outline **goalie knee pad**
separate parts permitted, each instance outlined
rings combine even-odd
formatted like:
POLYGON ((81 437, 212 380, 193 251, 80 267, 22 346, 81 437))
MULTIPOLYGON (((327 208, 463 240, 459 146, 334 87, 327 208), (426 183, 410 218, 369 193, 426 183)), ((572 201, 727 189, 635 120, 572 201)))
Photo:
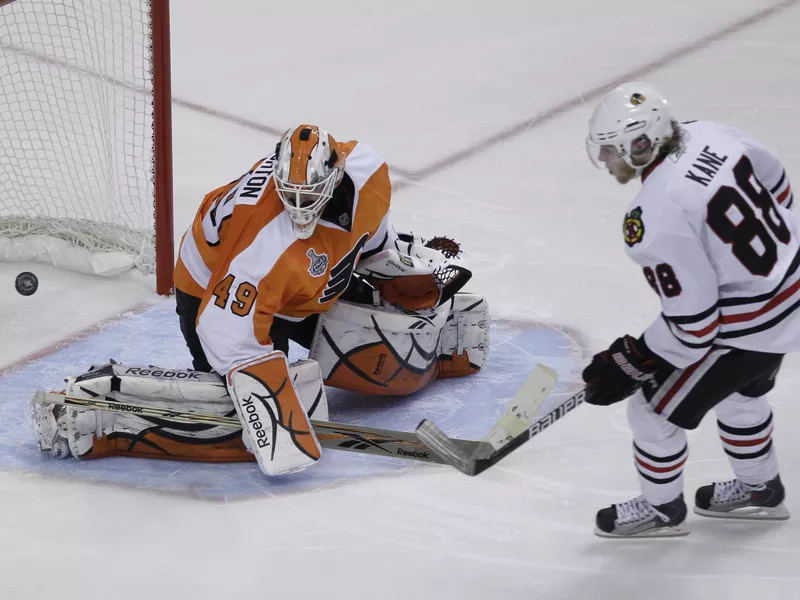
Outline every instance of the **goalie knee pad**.
MULTIPOLYGON (((283 352, 276 351, 239 365, 229 371, 226 378, 234 406, 244 429, 243 436, 244 441, 255 456, 263 473, 269 476, 287 474, 308 468, 321 458, 321 447, 300 400, 298 389, 289 371, 287 360, 283 352)), ((310 360, 316 371, 316 379, 322 389, 318 366, 310 360)))
POLYGON ((406 395, 422 389, 437 377, 456 377, 476 373, 483 365, 488 355, 490 323, 487 302, 480 296, 459 292, 443 306, 426 314, 403 312, 387 307, 378 308, 339 301, 320 317, 309 354, 319 363, 325 383, 335 387, 375 395, 406 395))
MULTIPOLYGON (((254 457, 244 446, 240 428, 192 423, 185 423, 107 411, 43 403, 35 395, 32 403, 33 423, 40 450, 49 452, 56 458, 74 457, 83 459, 122 455, 128 456, 211 462, 253 461, 254 457)), ((177 407, 184 411, 194 409, 199 412, 233 417, 236 413, 223 381, 218 375, 193 371, 108 364, 68 380, 67 395, 87 398, 106 396, 161 408, 177 407)), ((289 367, 302 403, 310 417, 327 420, 328 406, 316 365, 311 361, 298 361, 289 367)))
POLYGON ((338 301, 318 321, 309 356, 319 363, 325 383, 335 387, 375 395, 405 395, 423 388, 436 377, 438 370, 438 349, 439 335, 446 322, 448 310, 443 308, 425 316, 414 313, 406 313, 388 308, 376 308, 338 301))
POLYGON ((439 351, 440 368, 439 377, 442 378, 463 376, 475 373, 482 367, 487 359, 489 350, 489 334, 490 318, 487 303, 483 297, 467 293, 456 293, 449 304, 449 314, 442 333, 439 351))

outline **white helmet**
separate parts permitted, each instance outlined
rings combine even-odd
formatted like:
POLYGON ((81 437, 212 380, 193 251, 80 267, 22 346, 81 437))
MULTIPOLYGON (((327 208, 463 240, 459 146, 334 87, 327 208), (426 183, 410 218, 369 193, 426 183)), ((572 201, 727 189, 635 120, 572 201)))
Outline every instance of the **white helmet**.
POLYGON ((612 146, 619 157, 640 174, 645 167, 655 160, 662 145, 672 134, 672 121, 666 99, 659 91, 649 84, 637 82, 629 82, 618 87, 604 96, 595 109, 589 123, 589 133, 586 140, 587 151, 592 162, 599 168, 605 167, 600 159, 600 152, 603 146, 612 146))
POLYGON ((337 152, 335 139, 324 130, 314 125, 301 125, 292 129, 287 130, 277 145, 273 176, 277 192, 285 208, 292 220, 294 233, 298 239, 306 239, 312 235, 325 206, 332 196, 335 188, 342 179, 344 171, 344 155, 337 152))

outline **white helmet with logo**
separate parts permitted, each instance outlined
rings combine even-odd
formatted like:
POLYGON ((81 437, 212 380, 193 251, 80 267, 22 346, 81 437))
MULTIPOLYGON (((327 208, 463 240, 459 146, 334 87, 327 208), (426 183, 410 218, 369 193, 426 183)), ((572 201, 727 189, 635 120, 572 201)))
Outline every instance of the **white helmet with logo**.
POLYGON ((640 174, 643 169, 657 158, 659 149, 672 134, 672 120, 666 99, 659 91, 649 84, 637 82, 629 82, 618 87, 603 97, 595 109, 589 123, 589 134, 586 140, 587 151, 592 162, 599 168, 604 168, 599 156, 603 147, 612 146, 619 157, 640 174))
POLYGON ((337 142, 324 130, 314 125, 301 125, 285 132, 277 146, 273 177, 277 193, 292 220, 294 233, 298 239, 306 239, 312 235, 327 202, 331 199, 335 188, 343 177, 345 158, 344 154, 337 152, 337 142))

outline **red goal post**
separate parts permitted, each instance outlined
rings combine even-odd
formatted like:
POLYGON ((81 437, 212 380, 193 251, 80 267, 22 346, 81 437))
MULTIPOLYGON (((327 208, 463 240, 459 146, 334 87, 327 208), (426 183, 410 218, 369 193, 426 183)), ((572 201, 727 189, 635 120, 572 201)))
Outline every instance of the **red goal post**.
POLYGON ((155 275, 157 293, 171 294, 174 259, 169 1, 161 0, 0 0, 0 260, 43 261, 74 271, 111 275, 133 268, 155 275))

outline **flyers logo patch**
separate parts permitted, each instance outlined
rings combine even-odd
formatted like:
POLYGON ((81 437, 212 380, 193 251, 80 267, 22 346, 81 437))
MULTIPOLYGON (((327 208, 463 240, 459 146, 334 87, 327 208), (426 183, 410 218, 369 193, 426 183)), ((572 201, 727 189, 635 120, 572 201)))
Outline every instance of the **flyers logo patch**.
POLYGON ((623 233, 626 244, 631 247, 642 241, 645 230, 645 228, 641 217, 642 211, 641 207, 637 207, 627 214, 626 214, 623 225, 623 233))
POLYGON ((330 276, 326 286, 321 296, 318 300, 319 304, 329 302, 345 291, 348 285, 358 257, 368 238, 368 234, 364 233, 361 237, 350 251, 334 266, 330 269, 330 276))
POLYGON ((323 253, 318 255, 313 248, 309 248, 306 253, 307 257, 311 260, 308 270, 309 274, 313 277, 320 277, 326 273, 329 261, 327 254, 323 253))

